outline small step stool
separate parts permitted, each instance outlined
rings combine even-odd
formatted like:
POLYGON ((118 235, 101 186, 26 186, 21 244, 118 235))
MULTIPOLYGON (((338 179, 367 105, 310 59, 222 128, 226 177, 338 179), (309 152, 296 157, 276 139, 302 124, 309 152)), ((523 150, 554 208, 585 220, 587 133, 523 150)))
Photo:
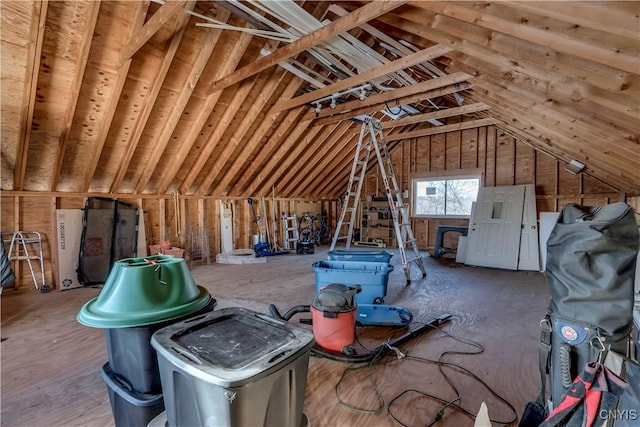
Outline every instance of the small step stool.
POLYGON ((26 260, 34 283, 35 289, 43 293, 49 292, 50 288, 45 282, 45 276, 42 240, 40 232, 28 231, 17 231, 12 233, 8 232, 2 233, 2 244, 9 243, 8 257, 9 261, 18 260, 26 260), (42 280, 39 285, 32 261, 38 261, 42 280), (4 237, 11 235, 10 239, 4 237))
POLYGON ((457 253, 457 248, 443 247, 444 234, 448 232, 455 232, 459 233, 463 236, 467 236, 468 231, 468 227, 464 226, 451 226, 439 225, 437 231, 436 241, 434 249, 433 256, 436 258, 445 253, 457 253))

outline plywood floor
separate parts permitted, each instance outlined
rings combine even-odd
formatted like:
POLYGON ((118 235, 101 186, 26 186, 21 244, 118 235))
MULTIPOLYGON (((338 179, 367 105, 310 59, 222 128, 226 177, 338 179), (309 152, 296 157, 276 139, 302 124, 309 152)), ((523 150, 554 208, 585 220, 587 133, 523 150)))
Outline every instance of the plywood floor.
MULTIPOLYGON (((390 274, 386 303, 410 308, 418 322, 446 312, 453 316, 439 331, 431 331, 409 342, 401 349, 412 356, 435 360, 444 352, 443 361, 456 363, 481 379, 484 385, 459 369, 445 369, 462 398, 456 402, 470 412, 476 413, 482 401, 486 402, 492 419, 506 423, 514 417, 513 411, 491 393, 490 388, 506 399, 519 417, 527 401, 534 399, 538 391, 537 352, 538 324, 546 309, 548 293, 544 276, 536 272, 515 272, 463 266, 446 259, 426 258, 428 278, 415 280, 407 287, 397 251, 391 261, 397 268, 390 274), (483 353, 473 355, 456 353, 477 351, 477 347, 452 339, 447 333, 482 345, 483 353)), ((106 386, 99 373, 107 358, 102 330, 85 327, 75 322, 76 314, 84 303, 99 293, 99 289, 87 288, 40 294, 25 285, 20 291, 6 289, 2 295, 1 392, 1 426, 93 426, 108 427, 114 425, 106 386)), ((354 371, 338 386, 342 404, 337 400, 336 387, 345 370, 353 366, 329 360, 311 357, 303 409, 313 427, 401 426, 389 413, 389 403, 399 396, 391 405, 391 411, 406 426, 428 426, 444 404, 436 399, 450 401, 457 395, 435 364, 407 358, 400 360, 385 358, 371 368, 354 371), (435 396, 430 398, 415 391, 435 396)), ((282 311, 297 304, 310 304, 314 295, 315 274, 311 263, 326 258, 325 246, 312 255, 291 255, 270 257, 266 264, 191 266, 192 274, 198 284, 207 288, 218 303, 217 307, 241 306, 266 313, 271 302, 282 311)), ((357 329, 361 343, 368 348, 404 333, 403 329, 369 327, 357 329)), ((472 426, 473 419, 450 407, 444 410, 439 426, 472 426)))

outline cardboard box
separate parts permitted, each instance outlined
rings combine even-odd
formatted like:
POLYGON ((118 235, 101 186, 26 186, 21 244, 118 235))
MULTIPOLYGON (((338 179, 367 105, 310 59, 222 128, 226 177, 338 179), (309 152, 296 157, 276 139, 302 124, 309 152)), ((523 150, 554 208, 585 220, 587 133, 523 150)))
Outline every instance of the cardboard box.
POLYGON ((78 267, 82 230, 82 221, 83 211, 80 209, 58 209, 56 212, 57 223, 56 228, 58 256, 58 286, 61 291, 75 288, 82 287, 78 280, 78 276, 77 271, 78 267))

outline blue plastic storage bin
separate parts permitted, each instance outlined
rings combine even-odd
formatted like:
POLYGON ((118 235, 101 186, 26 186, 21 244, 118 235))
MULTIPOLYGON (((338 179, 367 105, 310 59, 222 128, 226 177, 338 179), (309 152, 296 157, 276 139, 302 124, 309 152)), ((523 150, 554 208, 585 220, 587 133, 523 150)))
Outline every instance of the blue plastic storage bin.
POLYGON ((335 283, 349 285, 360 285, 362 289, 360 293, 356 294, 356 302, 359 304, 370 304, 379 299, 383 299, 386 295, 389 273, 393 271, 394 267, 390 264, 379 262, 349 261, 342 261, 323 260, 313 263, 316 281, 316 294, 323 287, 329 284, 335 283))
POLYGON ((338 250, 329 251, 328 256, 329 260, 342 261, 352 261, 375 262, 382 262, 389 263, 393 254, 386 250, 377 250, 355 249, 340 249, 338 250))

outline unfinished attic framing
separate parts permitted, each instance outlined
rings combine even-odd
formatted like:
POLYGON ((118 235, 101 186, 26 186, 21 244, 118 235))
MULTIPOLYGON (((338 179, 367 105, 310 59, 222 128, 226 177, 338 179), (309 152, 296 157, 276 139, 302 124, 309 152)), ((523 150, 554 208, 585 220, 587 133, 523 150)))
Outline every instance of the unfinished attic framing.
MULTIPOLYGON (((495 425, 515 426, 526 404, 537 395, 539 318, 547 311, 548 295, 544 274, 536 268, 476 268, 461 264, 437 250, 457 251, 453 233, 469 230, 470 217, 414 213, 418 181, 476 176, 486 193, 507 186, 520 187, 535 205, 517 229, 534 228, 569 204, 600 205, 623 201, 640 211, 640 1, 534 1, 96 0, 0 0, 0 227, 3 236, 38 236, 43 271, 30 269, 24 260, 13 260, 14 287, 2 287, 2 425, 111 426, 114 419, 100 372, 105 361, 103 331, 82 326, 75 317, 86 300, 100 294, 100 285, 66 290, 65 267, 75 273, 78 251, 60 237, 60 214, 73 214, 79 231, 83 206, 93 198, 138 209, 137 255, 163 249, 183 256, 197 284, 219 301, 217 309, 238 305, 266 313, 270 302, 282 309, 308 303, 314 298, 312 262, 326 257, 328 245, 315 246, 316 256, 291 253, 283 257, 252 258, 255 239, 265 232, 269 240, 282 245, 288 216, 325 213, 331 230, 338 222, 364 117, 373 118, 384 134, 395 177, 411 214, 410 225, 429 274, 407 285, 392 238, 387 241, 396 270, 390 277, 388 303, 407 305, 419 323, 445 310, 452 314, 451 328, 413 342, 409 354, 431 359, 469 343, 449 341, 446 331, 482 342, 483 352, 460 355, 488 384, 470 380, 460 387, 468 414, 411 397, 401 400, 403 389, 449 390, 450 382, 430 373, 426 364, 391 363, 341 379, 345 368, 328 359, 310 358, 303 412, 314 427, 442 424, 455 427, 467 424, 485 400, 495 425), (246 250, 256 266, 222 265, 219 256, 233 249, 246 250), (52 289, 44 295, 34 291, 34 282, 52 289), (362 388, 375 377, 379 390, 362 388), (443 237, 439 226, 455 231, 443 237)), ((388 209, 383 175, 371 160, 361 185, 359 233, 365 228, 362 210, 388 209)), ((361 339, 372 348, 404 333, 403 327, 363 331, 361 339)))
MULTIPOLYGON (((366 2, 150 1, 2 1, 2 231, 33 229, 44 233, 48 280, 56 283, 55 209, 79 209, 89 196, 115 197, 136 205, 144 212, 148 244, 167 240, 185 246, 187 230, 204 230, 212 259, 220 252, 220 200, 233 204, 234 247, 247 247, 256 231, 245 201, 250 196, 265 205, 264 212, 298 211, 327 209, 334 224, 339 211, 338 201, 346 185, 359 125, 351 119, 369 113, 383 122, 400 184, 408 189, 414 176, 475 172, 481 175, 485 186, 535 184, 538 211, 557 211, 570 202, 594 204, 633 199, 640 193, 638 55, 638 2, 546 2, 425 2, 387 1, 366 2), (586 166, 579 174, 570 174, 564 167, 573 160, 586 166)), ((433 247, 437 225, 451 220, 416 218, 412 222, 422 249, 433 247)), ((375 168, 368 175, 362 197, 376 195, 382 188, 375 168)))

